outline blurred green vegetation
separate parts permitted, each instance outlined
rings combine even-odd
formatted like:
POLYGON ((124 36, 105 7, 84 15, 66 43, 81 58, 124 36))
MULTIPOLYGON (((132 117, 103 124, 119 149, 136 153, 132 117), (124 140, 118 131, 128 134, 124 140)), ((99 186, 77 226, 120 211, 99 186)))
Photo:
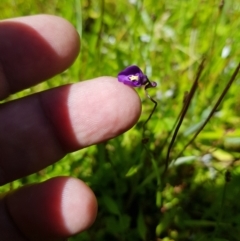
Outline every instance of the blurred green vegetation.
POLYGON ((131 241, 139 240, 188 241, 238 241, 240 236, 240 206, 239 202, 240 190, 240 77, 238 76, 210 121, 196 139, 182 152, 185 146, 207 117, 232 75, 239 61, 240 51, 240 2, 236 0, 212 0, 208 1, 198 0, 164 0, 160 1, 150 0, 101 0, 97 1, 89 0, 35 0, 0 0, 0 19, 43 13, 57 15, 67 19, 75 26, 81 36, 81 53, 73 66, 60 75, 37 86, 17 94, 9 99, 63 84, 105 75, 115 76, 128 65, 135 64, 142 68, 150 80, 158 83, 157 88, 149 90, 150 95, 159 102, 157 108, 147 125, 149 141, 146 145, 142 144, 142 124, 148 117, 154 105, 145 95, 143 89, 138 89, 143 105, 143 112, 139 123, 131 130, 119 137, 101 144, 70 154, 58 163, 35 174, 1 187, 0 191, 7 191, 10 186, 14 188, 30 182, 42 181, 54 176, 69 175, 82 179, 94 190, 99 202, 99 213, 95 224, 87 231, 68 240, 105 240, 131 241), (162 176, 166 160, 167 151, 171 138, 174 125, 183 106, 184 93, 190 90, 195 78, 202 57, 206 57, 205 66, 200 77, 198 87, 182 124, 170 154, 171 163, 164 178, 162 176))

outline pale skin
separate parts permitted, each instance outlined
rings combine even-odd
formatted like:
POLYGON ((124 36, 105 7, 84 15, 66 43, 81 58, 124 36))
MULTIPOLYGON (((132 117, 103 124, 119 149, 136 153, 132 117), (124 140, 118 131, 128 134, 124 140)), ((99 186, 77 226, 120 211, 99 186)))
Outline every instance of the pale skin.
MULTIPOLYGON (((134 90, 130 87, 118 82, 115 77, 101 77, 94 79, 56 88, 28 96, 11 102, 0 104, 0 186, 40 170, 58 161, 68 153, 112 138, 130 129, 137 121, 141 112, 141 105, 139 97, 134 90)), ((25 240, 42 241, 59 241, 86 230, 95 220, 97 213, 97 199, 89 187, 80 180, 70 177, 55 177, 44 182, 24 187, 2 196, 0 200, 0 238, 5 241, 21 241, 25 240)), ((46 15, 38 15, 0 21, 0 99, 2 100, 12 94, 46 80, 68 68, 79 54, 80 44, 79 36, 73 26, 62 18, 46 15)))

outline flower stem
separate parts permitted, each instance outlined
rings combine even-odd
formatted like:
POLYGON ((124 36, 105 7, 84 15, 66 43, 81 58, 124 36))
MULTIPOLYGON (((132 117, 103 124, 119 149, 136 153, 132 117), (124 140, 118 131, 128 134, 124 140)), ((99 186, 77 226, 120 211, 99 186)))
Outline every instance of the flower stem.
POLYGON ((157 102, 148 94, 147 90, 148 88, 152 88, 156 86, 153 86, 151 82, 148 80, 146 81, 148 81, 147 84, 144 89, 145 89, 145 93, 148 98, 154 103, 154 106, 149 116, 145 122, 144 121, 143 128, 143 136, 144 134, 144 133, 146 129, 146 125, 151 118, 156 109, 157 105, 157 102))

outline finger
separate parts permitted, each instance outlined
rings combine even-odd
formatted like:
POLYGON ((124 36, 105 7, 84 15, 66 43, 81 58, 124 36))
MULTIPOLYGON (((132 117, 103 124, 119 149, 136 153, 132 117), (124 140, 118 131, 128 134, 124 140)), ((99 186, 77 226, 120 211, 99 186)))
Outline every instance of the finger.
POLYGON ((61 72, 71 65, 78 54, 79 50, 79 37, 76 31, 70 23, 63 19, 58 17, 47 15, 37 15, 35 16, 23 17, 1 21, 0 22, 0 99, 2 99, 10 94, 34 85, 55 75, 61 72))
POLYGON ((141 105, 139 97, 134 90, 130 87, 118 82, 116 78, 110 77, 100 77, 100 78, 60 87, 0 105, 0 118, 1 122, 0 129, 0 183, 2 184, 37 171, 55 162, 61 158, 67 153, 94 144, 110 139, 124 132, 132 127, 137 121, 141 112, 141 105))
POLYGON ((14 240, 19 241, 23 240, 44 241, 58 241, 83 231, 89 227, 95 220, 97 212, 97 202, 95 197, 91 190, 81 181, 77 179, 64 177, 57 177, 42 183, 27 186, 17 190, 0 201, 0 207, 1 219, 5 228, 0 230, 0 234, 1 240, 14 240))

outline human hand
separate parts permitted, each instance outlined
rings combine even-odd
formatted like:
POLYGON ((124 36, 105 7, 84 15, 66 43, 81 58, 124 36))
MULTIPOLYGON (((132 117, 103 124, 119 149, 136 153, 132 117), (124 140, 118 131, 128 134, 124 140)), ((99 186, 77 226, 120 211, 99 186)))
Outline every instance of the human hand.
MULTIPOLYGON (((135 91, 131 88, 119 82, 114 77, 102 77, 52 89, 0 105, 0 185, 4 184, 40 170, 57 161, 69 152, 89 146, 117 136, 132 127, 138 119, 141 111, 140 101, 135 91)), ((12 240, 17 241, 27 240, 42 241, 54 241, 63 240, 86 229, 94 222, 97 211, 97 201, 92 191, 80 180, 69 177, 56 177, 45 182, 24 187, 2 197, 0 201, 0 239, 6 241, 12 240)), ((18 18, 0 22, 0 99, 45 80, 61 72, 72 64, 79 52, 79 37, 73 27, 66 21, 57 17, 45 15, 18 18)))

